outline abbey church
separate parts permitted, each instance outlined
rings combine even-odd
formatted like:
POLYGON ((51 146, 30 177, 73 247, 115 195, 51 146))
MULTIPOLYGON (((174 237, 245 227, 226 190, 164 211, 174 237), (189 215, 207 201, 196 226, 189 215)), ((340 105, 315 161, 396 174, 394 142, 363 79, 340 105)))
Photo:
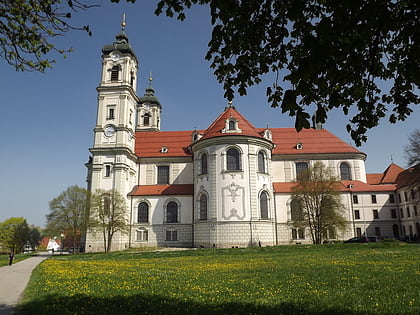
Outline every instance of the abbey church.
MULTIPOLYGON (((298 132, 292 128, 262 128, 255 126, 232 105, 222 106, 217 118, 209 123, 205 130, 161 131, 161 113, 168 104, 161 104, 151 83, 141 97, 137 93, 138 59, 123 29, 112 44, 104 46, 102 50, 102 72, 98 90, 97 116, 91 157, 86 165, 88 169, 88 189, 93 192, 99 189, 119 191, 126 199, 127 217, 130 233, 114 235, 112 250, 120 250, 132 247, 240 247, 311 243, 310 230, 294 225, 294 206, 291 200, 291 190, 297 175, 317 162, 322 162, 341 182, 341 197, 349 227, 343 231, 330 228, 324 237, 330 242, 363 235, 381 238, 417 238, 420 234, 419 198, 419 166, 406 170, 392 163, 382 174, 366 174, 365 164, 366 154, 351 146, 320 126, 298 132)), ((103 251, 103 241, 99 233, 87 232, 85 251, 103 251)))

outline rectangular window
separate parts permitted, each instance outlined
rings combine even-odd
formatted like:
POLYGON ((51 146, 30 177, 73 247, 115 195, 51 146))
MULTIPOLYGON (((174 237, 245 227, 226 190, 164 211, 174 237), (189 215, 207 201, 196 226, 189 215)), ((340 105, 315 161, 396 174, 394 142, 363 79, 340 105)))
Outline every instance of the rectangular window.
POLYGON ((304 229, 292 229, 292 239, 296 240, 297 239, 305 239, 305 233, 304 229))
POLYGON ((136 233, 136 241, 148 241, 148 231, 146 230, 137 230, 136 233))
POLYGON ((158 166, 158 171, 157 184, 158 184, 162 185, 169 184, 169 166, 158 166))
POLYGON ((360 211, 359 210, 356 210, 354 211, 355 219, 360 219, 360 211))
POLYGON ((175 230, 167 230, 166 233, 166 241, 175 241, 179 240, 177 238, 177 231, 175 230))
POLYGON ((308 163, 306 162, 297 162, 296 165, 296 176, 299 176, 299 174, 307 170, 308 170, 308 163))
POLYGON ((376 195, 371 195, 371 202, 374 204, 378 203, 377 202, 376 195))
POLYGON ((298 235, 299 239, 305 239, 304 233, 304 229, 298 229, 298 235))
POLYGON ((397 213, 396 209, 391 209, 391 218, 397 218, 397 213))
POLYGON ((414 206, 414 215, 417 216, 418 215, 417 208, 418 207, 414 206))
POLYGON ((379 219, 379 217, 378 210, 374 209, 376 210, 373 210, 373 218, 375 219, 379 219))
POLYGON ((404 201, 408 201, 407 192, 404 192, 404 201))
POLYGON ((357 195, 353 195, 353 202, 354 204, 358 204, 359 203, 358 200, 358 196, 357 195))
POLYGON ((356 228, 356 236, 360 237, 361 236, 362 236, 361 228, 356 228))
POLYGON ((401 218, 404 218, 404 215, 403 210, 404 209, 400 208, 400 214, 401 218))
POLYGON ((398 200, 400 204, 401 202, 401 195, 399 192, 398 196, 398 200))
POLYGON ((105 177, 110 177, 111 173, 111 166, 109 165, 105 165, 105 177))
POLYGON ((109 105, 111 106, 107 106, 107 120, 114 120, 115 118, 115 105, 109 105))
POLYGON ((407 217, 411 217, 410 209, 408 206, 406 210, 407 212, 407 217))
POLYGON ((395 199, 394 194, 389 194, 389 203, 395 203, 395 199))

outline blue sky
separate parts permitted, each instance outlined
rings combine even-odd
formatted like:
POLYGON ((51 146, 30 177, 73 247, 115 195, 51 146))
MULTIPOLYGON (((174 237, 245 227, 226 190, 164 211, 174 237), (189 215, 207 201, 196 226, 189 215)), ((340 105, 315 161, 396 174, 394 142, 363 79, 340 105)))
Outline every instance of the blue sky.
MULTIPOLYGON (((93 130, 96 119, 97 96, 96 89, 100 80, 102 47, 113 42, 116 34, 120 32, 121 17, 125 12, 127 21, 126 32, 140 62, 137 93, 143 95, 151 71, 153 76, 153 86, 162 105, 162 130, 180 130, 205 129, 223 110, 227 103, 223 96, 223 91, 204 57, 211 34, 210 18, 207 7, 199 7, 187 13, 187 20, 182 22, 162 16, 154 16, 154 3, 138 0, 136 4, 126 3, 114 4, 104 0, 101 8, 94 8, 74 15, 73 24, 80 25, 89 24, 93 32, 92 38, 83 32, 72 32, 57 40, 61 48, 73 47, 74 51, 65 58, 57 56, 55 66, 44 73, 17 72, 4 62, 0 61, 0 85, 2 114, 0 118, 1 147, 0 162, 0 222, 10 217, 25 217, 29 223, 45 227, 45 216, 49 211, 49 202, 72 185, 86 186, 86 169, 84 165, 89 157, 89 149, 93 143, 93 130)), ((369 173, 383 172, 391 162, 391 156, 395 164, 405 167, 403 149, 407 142, 408 135, 420 126, 420 114, 416 107, 415 112, 409 119, 394 126, 384 121, 381 126, 368 132, 369 141, 359 149, 367 154, 366 168, 369 173)), ((267 75, 265 83, 250 89, 247 96, 235 98, 234 105, 255 127, 294 127, 293 118, 282 115, 279 109, 272 109, 266 102, 265 89, 271 82, 267 75)), ((354 145, 345 129, 348 118, 339 110, 333 112, 324 127, 346 142, 354 145)))

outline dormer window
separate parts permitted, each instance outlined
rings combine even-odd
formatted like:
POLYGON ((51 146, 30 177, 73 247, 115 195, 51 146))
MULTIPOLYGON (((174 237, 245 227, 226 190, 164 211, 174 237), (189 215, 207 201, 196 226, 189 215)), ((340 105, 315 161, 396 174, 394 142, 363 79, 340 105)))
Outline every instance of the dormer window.
POLYGON ((221 132, 224 133, 241 133, 242 131, 243 130, 239 129, 238 123, 240 122, 238 120, 231 117, 230 119, 226 120, 225 128, 223 128, 221 132))
POLYGON ((111 72, 111 81, 118 81, 119 79, 119 70, 120 70, 119 66, 116 65, 112 67, 111 72))
POLYGON ((230 120, 228 124, 228 130, 235 130, 236 128, 235 124, 236 125, 234 120, 230 120))
POLYGON ((267 128, 267 129, 264 130, 263 135, 264 138, 271 141, 272 139, 272 134, 271 130, 267 128))
POLYGON ((202 135, 197 131, 195 130, 192 135, 192 141, 195 142, 201 139, 202 135))
POLYGON ((301 143, 297 143, 296 146, 297 151, 298 150, 302 150, 303 148, 303 144, 301 143))
POLYGON ((168 153, 168 147, 166 146, 162 146, 160 152, 163 153, 168 153))

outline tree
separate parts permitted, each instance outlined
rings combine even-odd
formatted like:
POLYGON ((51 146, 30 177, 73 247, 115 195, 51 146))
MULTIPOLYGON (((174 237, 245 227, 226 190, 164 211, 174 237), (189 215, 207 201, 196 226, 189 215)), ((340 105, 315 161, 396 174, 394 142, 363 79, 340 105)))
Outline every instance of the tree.
POLYGON ((416 129, 410 134, 409 138, 409 142, 408 145, 406 145, 404 149, 406 161, 407 166, 413 166, 420 163, 420 129, 416 129))
POLYGON ((272 107, 281 107, 282 112, 295 117, 295 129, 310 128, 310 117, 324 124, 331 109, 341 108, 345 115, 353 114, 346 127, 355 143, 359 145, 367 139, 366 132, 379 124, 380 120, 390 112, 388 119, 391 123, 406 119, 413 110, 410 105, 419 104, 420 68, 420 3, 415 0, 382 1, 368 0, 343 1, 265 0, 225 0, 160 0, 155 13, 175 16, 181 20, 185 19, 185 9, 195 4, 206 4, 210 6, 213 31, 206 59, 211 61, 211 65, 219 82, 223 83, 226 97, 231 101, 234 97, 235 89, 241 95, 245 95, 248 87, 261 82, 263 74, 274 73, 273 85, 267 88, 267 98, 272 107), (383 83, 387 83, 391 88, 383 88, 383 83))
POLYGON ((296 217, 296 225, 301 225, 308 226, 310 231, 311 237, 314 244, 320 244, 327 234, 332 231, 345 229, 347 223, 344 214, 344 206, 342 205, 339 190, 339 181, 331 175, 327 168, 321 163, 317 162, 314 166, 302 172, 298 175, 296 184, 292 189, 292 203, 296 203, 294 211, 301 211, 301 213, 292 213, 292 219, 296 217))
POLYGON ((124 234, 128 233, 128 226, 126 201, 122 195, 118 191, 112 190, 107 191, 105 190, 97 190, 92 196, 91 200, 90 227, 94 233, 98 231, 102 233, 104 248, 104 252, 110 252, 113 237, 117 232, 124 234))
POLYGON ((86 230, 88 222, 89 204, 89 191, 76 185, 68 188, 57 197, 52 200, 49 204, 51 212, 46 215, 47 219, 47 227, 51 232, 60 234, 64 233, 73 240, 73 248, 76 248, 80 243, 80 234, 86 230))
POLYGON ((56 61, 45 57, 53 52, 60 54, 64 54, 72 50, 68 48, 66 49, 57 48, 53 42, 54 38, 62 35, 71 30, 84 30, 90 34, 89 26, 77 27, 68 23, 72 15, 71 11, 76 12, 80 10, 85 10, 96 5, 88 5, 76 0, 6 0, 0 2, 0 55, 4 59, 17 70, 24 71, 43 71, 56 61))
POLYGON ((26 219, 22 217, 13 217, 6 220, 0 224, 0 243, 4 248, 8 248, 11 252, 16 253, 22 252, 25 245, 30 240, 29 229, 26 219))
POLYGON ((38 227, 31 225, 31 227, 29 229, 29 239, 28 241, 32 249, 35 250, 38 246, 41 240, 41 233, 38 227))

